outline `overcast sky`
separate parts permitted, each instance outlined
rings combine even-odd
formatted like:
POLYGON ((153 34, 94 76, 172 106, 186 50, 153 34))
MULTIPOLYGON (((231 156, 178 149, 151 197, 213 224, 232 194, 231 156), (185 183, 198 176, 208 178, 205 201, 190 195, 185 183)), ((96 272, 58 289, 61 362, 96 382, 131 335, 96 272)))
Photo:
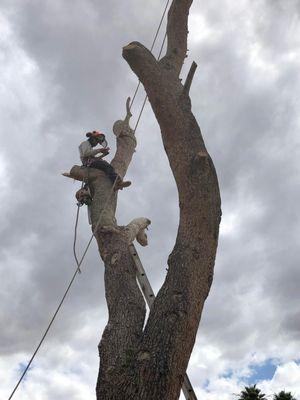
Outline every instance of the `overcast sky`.
MULTIPOLYGON (((190 13, 189 54, 182 77, 193 60, 199 64, 191 92, 194 111, 215 164, 220 182, 223 216, 213 286, 206 304, 188 372, 200 400, 230 400, 246 384, 257 383, 267 395, 285 388, 300 399, 299 209, 300 199, 299 78, 300 56, 300 0, 215 0, 205 1, 195 0, 190 13)), ((0 288, 0 398, 7 398, 40 339, 74 271, 72 248, 76 207, 74 194, 80 185, 59 175, 78 162, 78 145, 88 130, 98 129, 106 133, 110 146, 114 149, 114 139, 110 131, 114 121, 124 116, 126 97, 134 92, 137 80, 121 56, 121 47, 136 39, 150 47, 164 4, 162 0, 99 1, 95 0, 0 0, 0 113, 1 125, 0 178, 1 197, 0 232, 1 281, 0 288)), ((15 395, 15 400, 93 400, 98 367, 97 347, 107 316, 103 285, 103 266, 94 243, 68 297, 26 379, 15 395)), ((159 127, 148 104, 137 132, 138 147, 127 176, 134 184, 119 195, 118 222, 123 225, 139 215, 152 219, 148 247, 140 250, 141 258, 156 292, 165 278, 167 258, 172 249, 178 223, 177 192, 161 142, 159 127)), ((79 249, 83 248, 90 235, 86 212, 82 208, 79 230, 79 249)), ((135 119, 144 95, 142 89, 133 109, 135 119)))

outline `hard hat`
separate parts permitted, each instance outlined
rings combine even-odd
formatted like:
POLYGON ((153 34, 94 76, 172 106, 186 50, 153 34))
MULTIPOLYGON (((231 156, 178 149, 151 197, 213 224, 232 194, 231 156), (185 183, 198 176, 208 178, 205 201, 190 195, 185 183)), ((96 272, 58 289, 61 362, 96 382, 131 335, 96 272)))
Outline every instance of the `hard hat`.
POLYGON ((90 132, 86 133, 86 137, 90 138, 91 137, 97 138, 104 137, 106 136, 103 133, 96 131, 92 131, 94 132, 90 132))
POLYGON ((92 137, 97 137, 104 136, 104 137, 106 136, 102 133, 98 131, 93 131, 92 133, 92 137))

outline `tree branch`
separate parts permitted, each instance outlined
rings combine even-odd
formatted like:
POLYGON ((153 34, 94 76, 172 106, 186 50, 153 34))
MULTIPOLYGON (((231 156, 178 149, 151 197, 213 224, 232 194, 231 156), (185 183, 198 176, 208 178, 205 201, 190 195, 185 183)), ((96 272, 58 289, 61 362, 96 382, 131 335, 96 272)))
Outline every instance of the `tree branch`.
POLYGON ((100 179, 105 176, 105 173, 99 170, 93 168, 89 168, 76 165, 74 165, 69 172, 61 174, 66 177, 74 179, 83 182, 81 181, 87 182, 92 181, 96 179, 100 179))
POLYGON ((161 63, 168 66, 173 69, 178 78, 187 52, 188 18, 189 10, 192 4, 192 0, 174 0, 170 8, 168 15, 167 33, 168 43, 166 56, 162 58, 161 63))
POLYGON ((195 72, 197 68, 197 65, 195 61, 194 60, 191 66, 185 82, 183 89, 183 94, 185 95, 189 95, 189 93, 192 82, 195 72))

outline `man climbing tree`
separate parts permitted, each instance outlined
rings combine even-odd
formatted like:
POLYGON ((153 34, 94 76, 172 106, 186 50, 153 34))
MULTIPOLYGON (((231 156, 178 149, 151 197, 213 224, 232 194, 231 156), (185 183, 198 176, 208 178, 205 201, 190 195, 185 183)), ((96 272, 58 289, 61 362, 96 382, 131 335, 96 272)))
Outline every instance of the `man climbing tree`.
MULTIPOLYGON (((213 163, 207 151, 197 122, 192 112, 189 93, 196 66, 194 62, 184 84, 178 78, 187 53, 188 15, 192 0, 173 0, 168 14, 167 35, 168 42, 166 54, 160 61, 156 60, 150 51, 137 41, 123 47, 123 56, 144 87, 160 127, 164 146, 178 188, 180 216, 178 231, 175 246, 168 259, 168 271, 165 281, 154 302, 145 325, 145 302, 136 281, 136 269, 128 246, 134 239, 143 237, 144 230, 150 222, 147 218, 138 218, 125 227, 118 226, 115 217, 118 192, 112 191, 112 183, 108 176, 102 171, 74 166, 69 175, 78 180, 88 180, 93 192, 91 211, 92 226, 105 267, 105 291, 109 314, 109 318, 99 346, 100 366, 96 391, 98 400, 174 400, 179 398, 184 376, 194 344, 204 303, 208 295, 212 281, 221 212, 218 182, 213 163), (179 146, 184 141, 185 147, 179 146)), ((127 115, 124 121, 117 121, 113 129, 117 139, 117 150, 111 164, 117 174, 124 178, 136 146, 134 131, 129 126, 130 114, 127 102, 127 115)))
POLYGON ((94 132, 89 132, 85 135, 88 139, 80 144, 79 149, 80 156, 83 166, 85 166, 98 169, 106 173, 110 179, 113 185, 118 182, 118 189, 130 186, 131 182, 122 182, 122 180, 111 165, 102 158, 109 154, 109 150, 110 150, 107 146, 107 142, 104 134, 96 131, 92 131, 94 132), (98 145, 99 143, 103 148, 92 149, 98 145), (101 154, 99 157, 99 152, 101 154))

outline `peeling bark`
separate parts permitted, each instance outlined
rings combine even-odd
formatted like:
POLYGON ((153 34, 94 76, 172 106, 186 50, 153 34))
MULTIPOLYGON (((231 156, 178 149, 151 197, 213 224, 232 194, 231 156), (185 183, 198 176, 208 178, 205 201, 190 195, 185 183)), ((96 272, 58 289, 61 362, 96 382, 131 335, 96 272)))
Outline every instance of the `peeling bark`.
MULTIPOLYGON (((98 400, 178 400, 184 376, 193 347, 204 303, 208 295, 212 281, 221 214, 218 182, 213 163, 206 149, 200 129, 192 112, 189 91, 196 68, 194 63, 183 87, 179 75, 187 52, 188 16, 192 0, 173 0, 168 16, 167 34, 168 42, 166 55, 158 62, 146 47, 136 41, 123 48, 123 56, 144 86, 161 131, 164 147, 178 188, 180 216, 179 225, 175 246, 168 259, 169 268, 166 279, 155 300, 145 326, 145 303, 136 281, 136 272, 128 246, 136 237, 142 245, 146 243, 145 229, 151 221, 144 218, 134 220, 125 227, 119 227, 115 219, 117 193, 111 193, 111 184, 103 173, 93 170, 87 171, 75 165, 69 174, 77 180, 88 179, 93 190, 92 219, 94 229, 107 197, 111 196, 108 206, 96 235, 100 253, 105 265, 105 292, 109 313, 109 320, 99 345, 100 367, 96 391, 98 400)), ((117 150, 112 164, 119 174, 124 178, 136 146, 136 139, 129 125, 130 115, 128 100, 125 120, 116 122, 113 129, 117 139, 117 150)))

